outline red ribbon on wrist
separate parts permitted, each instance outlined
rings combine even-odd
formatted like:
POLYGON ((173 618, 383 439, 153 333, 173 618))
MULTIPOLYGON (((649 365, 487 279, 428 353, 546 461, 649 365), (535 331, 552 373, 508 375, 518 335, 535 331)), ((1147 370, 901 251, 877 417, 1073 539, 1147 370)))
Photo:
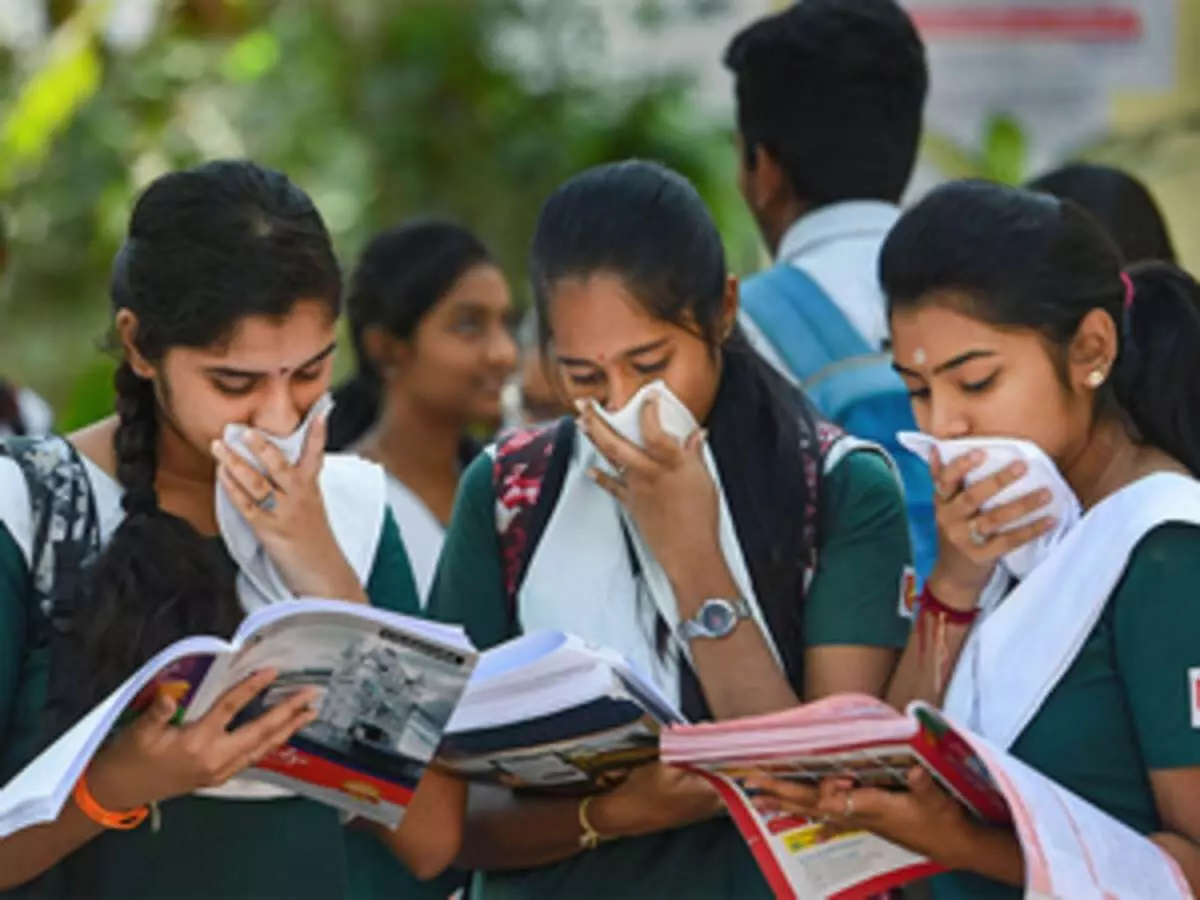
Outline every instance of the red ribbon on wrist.
POLYGON ((945 685, 944 678, 948 673, 949 652, 946 634, 947 625, 951 624, 964 627, 970 627, 979 616, 979 609, 961 610, 950 607, 940 602, 926 583, 920 596, 916 624, 918 632, 918 656, 923 660, 925 656, 927 622, 932 618, 935 636, 934 689, 939 695, 945 685))
POLYGON ((961 610, 950 607, 942 603, 933 593, 927 583, 923 589, 918 601, 919 612, 923 614, 927 612, 936 616, 947 623, 962 626, 971 626, 979 616, 979 609, 961 610))

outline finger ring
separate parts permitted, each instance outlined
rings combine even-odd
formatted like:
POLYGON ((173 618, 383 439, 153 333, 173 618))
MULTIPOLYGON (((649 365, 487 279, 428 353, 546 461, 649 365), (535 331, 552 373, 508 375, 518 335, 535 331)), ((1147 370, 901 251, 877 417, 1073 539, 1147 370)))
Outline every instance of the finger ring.
POLYGON ((989 539, 989 536, 983 533, 979 528, 977 520, 972 520, 969 529, 969 536, 972 544, 977 547, 981 547, 985 545, 989 539))
POLYGON ((848 818, 853 815, 854 807, 854 795, 851 793, 847 793, 843 815, 844 818, 848 818))
POLYGON ((627 472, 627 466, 618 463, 614 468, 616 477, 619 480, 623 481, 627 472))
POLYGON ((273 488, 261 499, 256 502, 256 506, 264 512, 271 513, 277 508, 277 497, 276 492, 273 488))

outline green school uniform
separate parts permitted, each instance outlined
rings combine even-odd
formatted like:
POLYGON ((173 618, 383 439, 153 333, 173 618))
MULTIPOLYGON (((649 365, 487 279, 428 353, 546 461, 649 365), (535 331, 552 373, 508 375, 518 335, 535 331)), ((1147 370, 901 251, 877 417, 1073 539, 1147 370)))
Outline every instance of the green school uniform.
MULTIPOLYGON (((910 622, 901 614, 902 574, 911 559, 902 492, 884 459, 872 452, 850 453, 821 481, 818 566, 804 604, 804 633, 809 646, 844 644, 901 648, 906 643, 910 622)), ((478 874, 473 898, 594 898, 671 897, 748 899, 772 896, 742 839, 730 821, 721 819, 665 833, 611 842, 557 864, 526 871, 478 874)), ((465 473, 429 606, 431 616, 463 624, 478 647, 487 648, 512 636, 506 607, 497 534, 491 459, 478 459, 465 473)))
MULTIPOLYGON (((1179 523, 1157 527, 1137 547, 1101 618, 1075 660, 1010 750, 1013 755, 1144 835, 1161 829, 1147 772, 1152 770, 1200 766, 1200 730, 1191 722, 1195 698, 1189 696, 1188 672, 1200 664, 1200 529, 1179 523)), ((1024 892, 968 873, 950 873, 931 880, 935 900, 1017 900, 1024 892)))
MULTIPOLYGON (((108 832, 79 850, 66 864, 86 874, 87 884, 74 887, 90 900, 183 900, 187 898, 233 900, 329 900, 386 897, 396 900, 446 898, 454 886, 450 880, 420 882, 373 835, 343 827, 335 809, 303 799, 239 801, 185 796, 161 805, 161 830, 155 834, 147 824, 131 832, 108 832)), ((0 523, 0 785, 13 776, 35 755, 35 742, 48 682, 48 657, 44 652, 24 652, 30 581, 25 559, 8 530, 0 523)), ((409 614, 420 612, 410 564, 396 524, 388 512, 366 591, 373 605, 409 614)), ((0 895, 15 898, 57 898, 66 896, 67 886, 63 867, 58 867, 25 885, 0 895)))

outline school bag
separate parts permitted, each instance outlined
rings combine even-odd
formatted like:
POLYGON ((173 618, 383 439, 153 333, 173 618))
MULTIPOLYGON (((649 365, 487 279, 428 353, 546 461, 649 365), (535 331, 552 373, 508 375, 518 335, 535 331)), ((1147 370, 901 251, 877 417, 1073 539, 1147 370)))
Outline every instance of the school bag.
POLYGON ((0 454, 14 461, 20 468, 29 493, 33 531, 29 569, 31 589, 25 640, 26 652, 48 652, 50 661, 48 692, 37 737, 39 753, 69 727, 79 710, 72 708, 72 698, 86 678, 81 666, 75 624, 76 612, 83 600, 86 572, 101 550, 100 526, 90 479, 82 460, 74 446, 62 436, 41 437, 12 437, 0 442, 0 454))
MULTIPOLYGON (((493 487, 496 503, 496 521, 509 623, 515 631, 517 620, 517 600, 526 573, 559 496, 572 457, 576 427, 574 419, 565 417, 557 421, 532 428, 510 430, 498 436, 493 457, 493 487)), ((810 501, 801 513, 804 517, 810 569, 815 569, 818 480, 820 474, 817 465, 806 469, 810 501)), ((846 435, 841 429, 829 423, 818 422, 817 433, 820 457, 823 461, 835 443, 846 435)))
POLYGON ((932 481, 927 466, 898 443, 898 432, 917 430, 907 389, 892 367, 892 354, 873 348, 811 276, 784 261, 763 273, 741 284, 741 306, 782 358, 797 381, 821 413, 853 435, 881 446, 895 463, 903 485, 917 577, 922 584, 936 563, 937 543, 932 481))

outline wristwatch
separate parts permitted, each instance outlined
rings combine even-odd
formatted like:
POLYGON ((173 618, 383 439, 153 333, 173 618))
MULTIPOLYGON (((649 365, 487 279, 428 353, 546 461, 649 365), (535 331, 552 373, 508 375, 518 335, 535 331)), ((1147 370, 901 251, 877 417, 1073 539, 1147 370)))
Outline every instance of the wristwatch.
POLYGON ((752 616, 751 609, 748 602, 743 598, 731 599, 712 598, 704 601, 697 611, 691 618, 680 623, 678 633, 681 638, 689 642, 698 638, 717 639, 726 637, 735 630, 739 622, 752 616))

